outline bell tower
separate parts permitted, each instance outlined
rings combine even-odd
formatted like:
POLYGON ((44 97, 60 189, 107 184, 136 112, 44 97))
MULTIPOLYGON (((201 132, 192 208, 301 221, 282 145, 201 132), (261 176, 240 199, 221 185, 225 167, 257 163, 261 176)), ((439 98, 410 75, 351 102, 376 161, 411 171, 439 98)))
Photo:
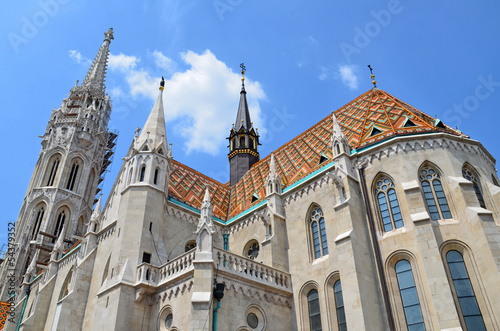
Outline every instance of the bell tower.
POLYGON ((245 85, 244 83, 245 79, 244 75, 246 71, 244 64, 241 64, 242 84, 240 95, 240 100, 236 120, 230 131, 229 140, 229 152, 228 156, 230 164, 230 186, 235 185, 251 167, 254 164, 260 160, 258 149, 259 143, 259 136, 257 130, 253 128, 253 122, 251 122, 246 95, 245 85))
MULTIPOLYGON (((85 233, 104 175, 113 155, 117 134, 110 132, 108 128, 112 105, 109 97, 106 93, 104 84, 109 53, 109 45, 114 36, 111 28, 104 33, 105 38, 94 59, 82 84, 77 83, 71 89, 67 98, 63 99, 61 106, 52 111, 41 142, 42 147, 16 223, 16 255, 15 264, 16 280, 21 281, 30 263, 36 269, 37 263, 47 263, 56 242, 63 242, 66 247, 81 238, 85 233), (30 262, 36 257, 36 262, 30 262)), ((6 262, 0 273, 0 284, 5 284, 6 270, 6 262)), ((5 299, 5 288, 2 288, 0 298, 5 299)))

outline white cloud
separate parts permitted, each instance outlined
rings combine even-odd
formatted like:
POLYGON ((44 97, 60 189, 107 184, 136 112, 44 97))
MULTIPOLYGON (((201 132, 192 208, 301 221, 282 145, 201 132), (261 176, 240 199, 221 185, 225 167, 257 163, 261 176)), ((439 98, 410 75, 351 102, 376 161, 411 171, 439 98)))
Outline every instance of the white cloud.
POLYGON ((342 82, 346 85, 352 90, 354 90, 358 89, 358 79, 356 74, 355 73, 355 66, 351 65, 340 65, 339 68, 339 72, 342 82))
POLYGON ((167 72, 172 72, 175 68, 176 64, 173 60, 165 56, 162 52, 155 50, 152 54, 155 60, 155 64, 160 68, 169 71, 167 72))
POLYGON ((70 58, 74 59, 76 62, 77 63, 79 64, 83 62, 86 62, 86 60, 78 50, 69 50, 68 53, 70 58))
POLYGON ((126 55, 122 53, 118 55, 109 54, 108 65, 108 67, 112 70, 128 71, 135 68, 140 60, 137 57, 133 56, 126 55))
MULTIPOLYGON (((183 72, 175 72, 165 83, 164 98, 165 116, 167 122, 175 122, 174 128, 167 126, 168 135, 174 133, 180 135, 185 141, 185 149, 187 153, 195 151, 216 155, 226 146, 226 139, 237 112, 241 87, 240 75, 229 68, 207 49, 204 53, 200 54, 190 51, 181 54, 181 58, 191 68, 183 72)), ((142 68, 135 69, 135 65, 123 71, 130 90, 131 97, 142 96, 155 100, 158 92, 159 78, 142 68)), ((266 131, 263 122, 259 102, 265 99, 265 93, 259 83, 246 79, 245 83, 249 108, 255 127, 259 128, 259 132, 263 137, 266 131)))

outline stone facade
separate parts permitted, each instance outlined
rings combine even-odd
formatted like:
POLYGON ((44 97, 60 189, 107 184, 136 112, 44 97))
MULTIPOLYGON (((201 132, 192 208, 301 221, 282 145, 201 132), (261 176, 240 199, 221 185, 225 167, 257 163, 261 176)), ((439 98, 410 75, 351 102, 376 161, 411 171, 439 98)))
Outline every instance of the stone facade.
MULTIPOLYGON (((418 128, 413 132, 378 135, 384 126, 373 122, 364 138, 346 137, 349 130, 344 107, 319 123, 327 123, 326 135, 313 128, 256 164, 233 186, 219 183, 175 161, 167 141, 162 98, 163 87, 142 131, 137 131, 107 200, 91 210, 98 179, 85 182, 92 170, 100 172, 106 144, 110 104, 101 82, 84 91, 100 96, 97 129, 77 131, 87 112, 81 109, 63 134, 54 113, 68 118, 67 104, 52 114, 38 162, 16 226, 18 232, 33 234, 39 201, 47 205, 39 231, 51 233, 58 216, 55 211, 67 206, 70 217, 59 232, 39 243, 21 237, 18 248, 19 270, 15 323, 7 323, 6 330, 203 330, 241 331, 248 330, 499 330, 500 300, 500 190, 494 159, 479 142, 451 129, 394 98, 409 113, 401 128, 418 128), (304 173, 296 177, 286 165, 283 151, 293 145, 302 145, 312 131, 327 142, 324 148, 318 141, 311 155, 315 166, 303 165, 304 173), (53 164, 55 152, 61 154, 59 178, 70 177, 72 156, 77 155, 83 163, 77 192, 50 184, 46 169, 53 164), (213 290, 215 282, 225 286, 223 299, 217 300, 213 290), (79 132, 90 133, 89 145, 82 147, 79 132), (246 186, 249 175, 255 188, 243 194, 239 187, 246 186), (185 178, 190 184, 183 196, 180 192, 185 178), (264 168, 264 181, 252 175, 264 168)), ((109 31, 89 75, 105 72, 107 49, 113 33, 109 31), (98 70, 95 63, 105 65, 98 70)), ((351 106, 369 96, 374 102, 389 95, 375 88, 351 102, 351 106)), ((82 90, 85 83, 72 89, 72 94, 82 90)), ((289 153, 292 166, 300 162, 289 153)), ((2 276, 5 280, 7 267, 4 262, 2 276)), ((3 288, 2 301, 9 299, 3 288)))

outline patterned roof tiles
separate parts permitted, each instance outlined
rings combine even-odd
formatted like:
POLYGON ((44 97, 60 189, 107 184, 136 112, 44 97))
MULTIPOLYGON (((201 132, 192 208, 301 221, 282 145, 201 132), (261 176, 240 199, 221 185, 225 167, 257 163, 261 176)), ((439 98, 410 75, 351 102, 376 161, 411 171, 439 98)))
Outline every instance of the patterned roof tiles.
POLYGON ((170 176, 169 191, 169 196, 188 205, 197 209, 201 208, 205 192, 205 185, 209 184, 210 197, 213 207, 213 215, 218 218, 225 220, 227 216, 227 212, 229 204, 229 197, 230 193, 229 186, 221 183, 177 161, 172 160, 173 169, 170 176))
MULTIPOLYGON (((356 149, 364 148, 396 135, 405 135, 426 132, 444 132, 459 136, 463 134, 443 124, 436 126, 436 120, 413 107, 382 90, 375 88, 368 91, 334 112, 343 132, 351 146, 356 149)), ((265 183, 269 173, 270 155, 257 162, 231 189, 228 183, 222 184, 174 160, 173 169, 170 180, 169 195, 175 199, 200 210, 204 195, 204 187, 207 182, 210 186, 211 200, 214 206, 213 215, 223 220, 229 220, 264 200, 266 195, 266 187, 265 183)), ((330 114, 312 127, 282 146, 274 152, 277 171, 282 179, 283 188, 290 186, 315 171, 331 163, 333 155, 330 144, 334 125, 330 114), (325 161, 320 164, 321 156, 327 157, 325 161)))

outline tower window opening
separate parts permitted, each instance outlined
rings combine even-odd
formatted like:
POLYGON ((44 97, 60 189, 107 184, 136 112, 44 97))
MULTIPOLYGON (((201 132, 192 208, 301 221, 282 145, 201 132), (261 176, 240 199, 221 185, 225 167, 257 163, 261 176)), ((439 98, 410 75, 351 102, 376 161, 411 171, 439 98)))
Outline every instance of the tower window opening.
POLYGON ((67 182, 66 189, 73 191, 75 184, 79 168, 79 164, 76 162, 72 165, 69 177, 67 182))
POLYGON ((159 173, 159 169, 157 167, 155 170, 153 183, 156 185, 157 185, 158 177, 159 173))
POLYGON ((52 186, 54 183, 54 182, 57 172, 60 163, 60 159, 58 156, 53 160, 50 172, 46 185, 48 186, 52 186))
POLYGON ((240 148, 244 148, 245 146, 245 137, 243 136, 244 137, 240 137, 240 141, 239 142, 240 148))
MULTIPOLYGON (((63 228, 66 216, 66 214, 64 210, 58 214, 58 215, 56 223, 53 234, 57 238, 60 234, 63 228)), ((55 238, 51 240, 54 244, 55 241, 55 238)))
POLYGON ((36 240, 41 224, 44 214, 44 208, 42 207, 38 210, 34 225, 32 235, 32 240, 36 240))
POLYGON ((145 175, 146 167, 144 164, 141 168, 139 181, 142 182, 144 181, 145 175))

